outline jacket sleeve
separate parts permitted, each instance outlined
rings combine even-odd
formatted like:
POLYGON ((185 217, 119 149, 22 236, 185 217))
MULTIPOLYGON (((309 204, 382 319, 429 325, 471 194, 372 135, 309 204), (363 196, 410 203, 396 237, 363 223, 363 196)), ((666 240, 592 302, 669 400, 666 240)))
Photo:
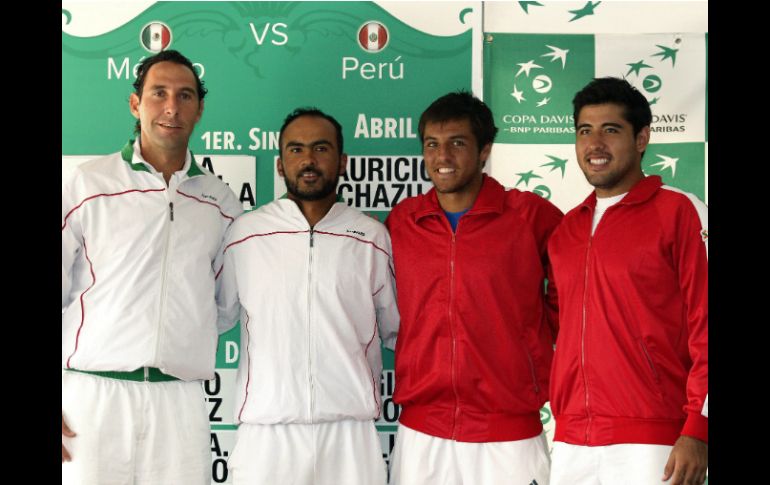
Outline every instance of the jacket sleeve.
POLYGON ((83 249, 83 238, 81 232, 80 225, 77 219, 77 206, 78 202, 74 193, 72 177, 68 182, 62 185, 62 255, 61 259, 62 271, 62 313, 71 304, 72 300, 70 295, 72 288, 73 271, 75 263, 83 249))
POLYGON ((217 327, 220 335, 234 327, 238 320, 241 308, 238 299, 236 282, 232 264, 231 257, 225 257, 224 253, 232 232, 233 223, 243 212, 243 206, 230 188, 225 186, 224 193, 221 204, 221 209, 224 215, 222 228, 223 238, 213 268, 216 277, 215 284, 215 292, 218 312, 217 327))
POLYGON ((232 225, 232 224, 243 212, 243 204, 238 199, 234 192, 227 186, 225 186, 224 194, 221 205, 221 209, 225 216, 225 227, 223 228, 223 232, 232 225))
POLYGON ((559 328, 558 309, 558 295, 553 273, 548 254, 548 242, 552 234, 563 218, 563 213, 554 205, 548 201, 535 195, 532 196, 537 197, 540 201, 534 214, 534 219, 533 223, 535 230, 539 253, 547 281, 545 297, 545 310, 547 321, 554 343, 555 343, 559 328))
POLYGON ((674 256, 678 273, 680 290, 684 300, 689 352, 692 362, 687 381, 687 403, 684 407, 687 418, 681 434, 693 437, 708 443, 708 211, 707 206, 689 193, 690 203, 682 212, 676 227, 676 238, 674 248, 674 256))
POLYGON ((385 347, 394 350, 400 321, 396 298, 395 275, 392 256, 392 250, 390 238, 386 231, 385 236, 385 248, 387 256, 383 254, 377 261, 381 262, 377 265, 376 276, 377 283, 373 297, 380 337, 385 347))
POLYGON ((218 315, 217 322, 217 329, 219 334, 224 333, 233 328, 236 324, 240 316, 241 308, 238 292, 237 281, 235 273, 234 251, 230 246, 234 225, 231 224, 226 232, 222 243, 214 263, 215 277, 215 295, 218 315))
POLYGON ((559 329, 558 295, 552 267, 548 260, 545 264, 547 278, 545 299, 546 317, 554 346, 555 344, 559 329))

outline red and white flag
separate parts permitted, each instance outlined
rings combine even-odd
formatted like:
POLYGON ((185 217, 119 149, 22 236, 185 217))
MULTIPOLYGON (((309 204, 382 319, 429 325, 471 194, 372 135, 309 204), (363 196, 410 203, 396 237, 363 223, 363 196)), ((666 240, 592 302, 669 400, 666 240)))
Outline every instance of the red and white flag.
POLYGON ((370 21, 362 26, 359 30, 358 35, 358 40, 361 47, 368 52, 378 52, 385 48, 389 40, 389 34, 387 28, 381 23, 374 21, 370 21))

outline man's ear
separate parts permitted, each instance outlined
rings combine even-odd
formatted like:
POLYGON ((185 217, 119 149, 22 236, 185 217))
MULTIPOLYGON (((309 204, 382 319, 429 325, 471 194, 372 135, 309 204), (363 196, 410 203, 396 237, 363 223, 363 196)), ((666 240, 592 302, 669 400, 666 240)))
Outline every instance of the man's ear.
POLYGON ((636 149, 640 154, 645 151, 649 142, 650 138, 650 126, 644 126, 639 132, 636 136, 636 149))
POLYGON ((479 155, 479 158, 482 162, 482 167, 484 167, 490 155, 492 147, 492 143, 487 143, 482 149, 479 155))
POLYGON ((200 100, 199 103, 199 108, 197 116, 195 121, 196 125, 200 120, 202 116, 204 109, 204 100, 200 100))
POLYGON ((139 113, 138 108, 141 101, 139 97, 136 93, 132 93, 129 98, 129 106, 131 114, 137 119, 139 119, 139 113))

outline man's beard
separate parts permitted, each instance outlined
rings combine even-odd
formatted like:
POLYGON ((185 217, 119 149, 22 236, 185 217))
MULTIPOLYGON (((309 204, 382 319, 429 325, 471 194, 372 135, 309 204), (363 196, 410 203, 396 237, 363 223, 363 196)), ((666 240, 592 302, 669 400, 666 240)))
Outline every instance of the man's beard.
POLYGON ((299 200, 308 201, 312 201, 321 200, 325 198, 335 191, 339 181, 339 176, 329 180, 325 180, 322 173, 312 168, 306 168, 297 174, 296 179, 292 180, 285 178, 286 187, 289 193, 299 200), (303 190, 299 189, 299 180, 303 174, 309 172, 317 175, 322 183, 320 187, 303 190))

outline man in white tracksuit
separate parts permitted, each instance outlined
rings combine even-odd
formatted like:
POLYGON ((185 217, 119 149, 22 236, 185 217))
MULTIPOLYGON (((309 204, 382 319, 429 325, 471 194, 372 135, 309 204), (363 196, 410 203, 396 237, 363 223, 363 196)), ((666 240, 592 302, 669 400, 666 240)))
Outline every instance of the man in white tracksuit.
POLYGON ((390 240, 384 225, 337 200, 336 186, 346 167, 341 128, 335 119, 314 108, 296 110, 287 117, 279 135, 280 153, 276 168, 287 184, 287 195, 237 219, 226 236, 217 277, 217 300, 220 306, 220 333, 232 327, 239 318, 241 323, 241 353, 236 384, 235 415, 240 424, 234 449, 228 464, 235 484, 356 485, 383 485, 386 480, 386 470, 374 421, 381 411, 380 385, 381 361, 380 340, 393 349, 399 322, 396 302, 390 240))
POLYGON ((202 485, 211 483, 210 429, 201 380, 213 378, 217 340, 214 262, 227 228, 243 210, 232 191, 215 176, 201 168, 187 147, 192 130, 202 115, 205 90, 189 59, 174 51, 164 51, 140 64, 129 109, 137 119, 138 138, 129 141, 122 151, 81 164, 62 186, 62 482, 80 485, 113 483, 202 485))

